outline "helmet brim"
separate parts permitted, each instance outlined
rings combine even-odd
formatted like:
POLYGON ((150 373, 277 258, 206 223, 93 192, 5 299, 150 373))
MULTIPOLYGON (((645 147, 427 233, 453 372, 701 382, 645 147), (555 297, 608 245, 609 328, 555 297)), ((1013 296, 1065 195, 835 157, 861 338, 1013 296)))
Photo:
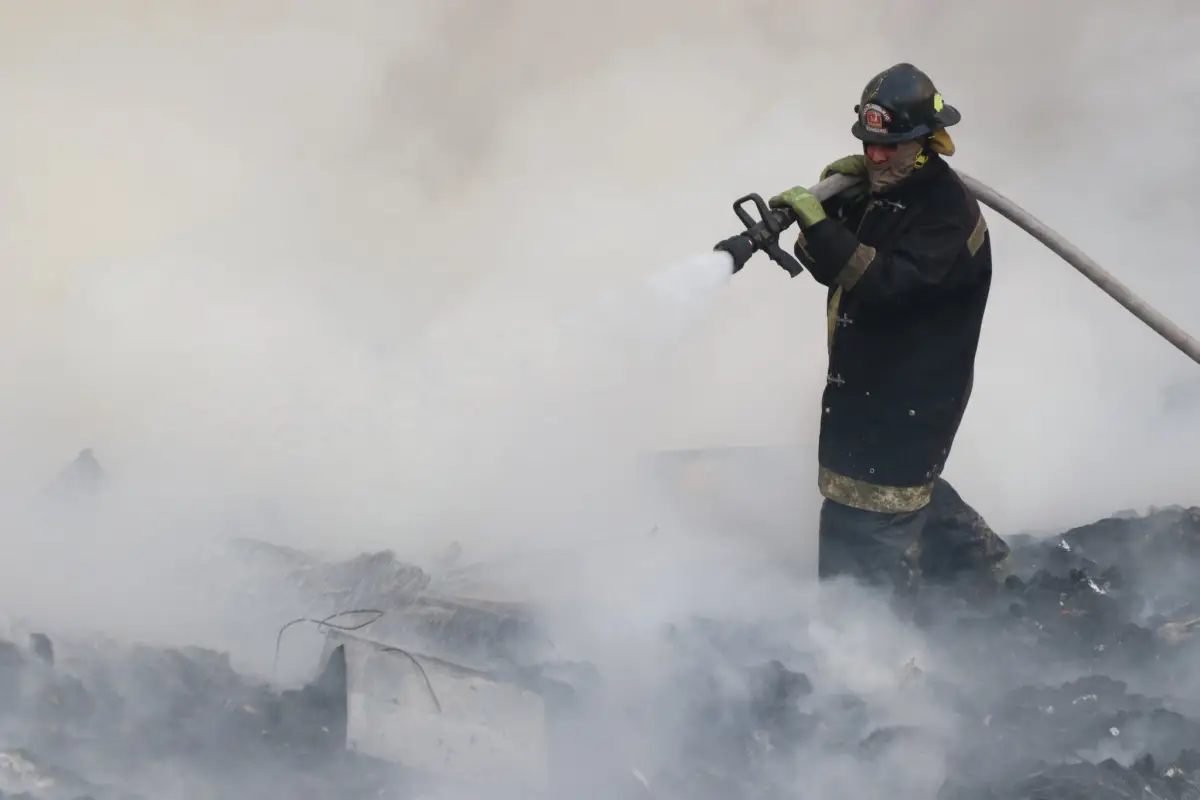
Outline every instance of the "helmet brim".
POLYGON ((935 125, 919 125, 908 131, 893 133, 880 133, 869 131, 858 120, 852 125, 851 132, 854 137, 866 143, 883 144, 892 144, 915 140, 931 135, 935 129, 950 127, 961 121, 961 113, 953 106, 947 104, 934 115, 935 125))
POLYGON ((926 125, 920 125, 908 131, 893 133, 879 133, 868 130, 860 122, 856 121, 851 128, 852 135, 861 141, 872 144, 894 144, 918 139, 932 134, 932 129, 926 125))
POLYGON ((935 118, 937 122, 937 127, 944 128, 952 126, 960 122, 962 117, 956 107, 946 104, 941 110, 935 113, 935 118))

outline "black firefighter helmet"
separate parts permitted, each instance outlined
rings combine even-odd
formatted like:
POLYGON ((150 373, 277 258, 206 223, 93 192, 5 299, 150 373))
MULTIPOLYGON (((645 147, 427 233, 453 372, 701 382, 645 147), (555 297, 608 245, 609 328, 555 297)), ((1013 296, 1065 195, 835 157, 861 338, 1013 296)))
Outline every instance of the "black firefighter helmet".
POLYGON ((871 78, 863 91, 860 102, 855 108, 858 118, 852 129, 852 135, 866 143, 889 144, 918 139, 931 135, 936 130, 954 125, 961 120, 961 113, 955 108, 945 103, 929 76, 911 64, 899 63, 871 78))

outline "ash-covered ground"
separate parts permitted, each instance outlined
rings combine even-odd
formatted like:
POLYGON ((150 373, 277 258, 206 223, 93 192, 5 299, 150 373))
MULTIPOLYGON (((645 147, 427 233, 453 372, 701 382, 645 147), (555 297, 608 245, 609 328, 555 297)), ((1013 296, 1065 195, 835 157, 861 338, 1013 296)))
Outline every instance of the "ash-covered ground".
MULTIPOLYGON (((560 797, 696 799, 834 797, 1042 800, 1062 798, 1200 798, 1200 644, 1200 508, 1177 507, 1111 517, 1052 537, 1012 537, 1014 574, 991 595, 948 588, 932 590, 917 626, 895 620, 882 602, 848 586, 827 586, 811 607, 750 622, 742 615, 679 619, 661 628, 644 681, 597 671, 594 680, 576 685, 577 713, 558 744, 571 785, 556 792, 560 797)), ((201 649, 167 649, 51 631, 15 631, 0 647, 0 796, 7 798, 381 798, 512 796, 466 789, 442 796, 430 776, 346 750, 345 662, 336 651, 306 687, 286 689, 236 672, 225 654, 201 649)), ((298 616, 325 616, 349 609, 380 608, 387 614, 361 629, 405 618, 436 582, 427 572, 382 551, 335 563, 263 542, 243 542, 232 552, 271 585, 288 587, 298 616)), ((409 632, 425 639, 428 647, 526 674, 555 667, 565 656, 530 632, 528 619, 504 620, 490 613, 409 632)))

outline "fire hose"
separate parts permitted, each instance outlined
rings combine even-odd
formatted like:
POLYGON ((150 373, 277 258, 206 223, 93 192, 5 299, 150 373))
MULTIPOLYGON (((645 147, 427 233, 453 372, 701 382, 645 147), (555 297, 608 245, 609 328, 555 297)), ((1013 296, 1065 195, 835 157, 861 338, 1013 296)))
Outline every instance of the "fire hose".
MULTIPOLYGON (((1200 342, 1154 308, 1082 251, 1014 202, 976 179, 958 172, 965 185, 979 200, 1021 228, 1063 259, 1153 330, 1200 365, 1200 342)), ((803 269, 797 260, 778 245, 778 235, 796 221, 790 209, 769 208, 758 194, 750 194, 734 202, 734 211, 747 228, 743 233, 755 246, 792 275, 797 275, 803 269), (757 220, 744 207, 751 201, 759 213, 757 220)), ((809 189, 819 199, 824 201, 858 184, 860 178, 834 174, 809 189)))

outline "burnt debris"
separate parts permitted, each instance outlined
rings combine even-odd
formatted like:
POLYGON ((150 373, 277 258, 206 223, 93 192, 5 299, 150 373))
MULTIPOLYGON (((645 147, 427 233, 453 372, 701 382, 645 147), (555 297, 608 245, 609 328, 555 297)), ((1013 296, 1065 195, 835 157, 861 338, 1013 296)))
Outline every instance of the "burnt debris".
POLYGON ((393 767, 354 761, 344 751, 347 715, 345 658, 342 649, 333 650, 316 679, 300 689, 279 692, 236 673, 222 654, 194 648, 164 649, 101 643, 73 653, 69 670, 51 666, 43 655, 49 638, 39 633, 28 651, 7 642, 0 643, 0 678, 6 691, 0 715, 0 798, 44 798, 48 800, 150 800, 156 793, 130 791, 126 784, 131 773, 145 773, 148 764, 169 767, 156 788, 170 797, 203 796, 215 776, 220 776, 221 788, 243 798, 366 796, 393 781, 393 767), (352 786, 363 794, 340 794, 352 786))
MULTIPOLYGON (((841 796, 1005 800, 1131 799, 1200 800, 1200 570, 1200 508, 1170 508, 1102 520, 1049 538, 1012 537, 1012 573, 994 593, 964 597, 947 587, 930 595, 921 635, 928 649, 909 661, 870 666, 895 679, 879 693, 847 691, 837 671, 797 637, 761 626, 710 619, 682 620, 665 633, 664 647, 675 656, 673 679, 632 708, 608 708, 606 733, 589 732, 584 710, 572 770, 580 800, 647 798, 715 800, 841 796), (651 733, 641 749, 625 741, 642 721, 645 731, 674 731, 671 742, 651 733)), ((287 692, 237 673, 225 655, 205 650, 71 642, 38 633, 0 643, 0 798, 127 800, 158 797, 311 798, 417 797, 413 777, 398 766, 347 751, 348 704, 346 651, 333 648, 313 682, 287 692)), ((406 608, 413 613, 366 628, 375 636, 418 636, 440 657, 525 675, 550 647, 531 619, 502 604, 456 601, 433 593, 428 575, 383 551, 332 565, 293 551, 277 553, 299 592, 315 599, 314 617, 348 607, 406 608)), ((605 698, 602 674, 588 692, 605 698)))
POLYGON ((662 796, 698 798, 793 798, 797 788, 819 784, 828 796, 936 797, 940 800, 1053 800, 1075 798, 1200 800, 1200 680, 1193 669, 1200 656, 1200 508, 1167 508, 1140 516, 1106 519, 1050 538, 1017 537, 1011 542, 1014 570, 995 593, 965 597, 936 589, 928 598, 923 630, 939 662, 956 667, 925 674, 917 663, 897 664, 893 699, 862 697, 840 691, 837 678, 801 648, 787 653, 745 628, 706 620, 668 632, 692 666, 678 677, 679 692, 664 696, 652 715, 682 714, 685 734, 657 777, 662 796), (907 718, 886 706, 907 691, 920 698, 907 718), (728 674, 736 669, 743 677, 730 688, 728 674))

